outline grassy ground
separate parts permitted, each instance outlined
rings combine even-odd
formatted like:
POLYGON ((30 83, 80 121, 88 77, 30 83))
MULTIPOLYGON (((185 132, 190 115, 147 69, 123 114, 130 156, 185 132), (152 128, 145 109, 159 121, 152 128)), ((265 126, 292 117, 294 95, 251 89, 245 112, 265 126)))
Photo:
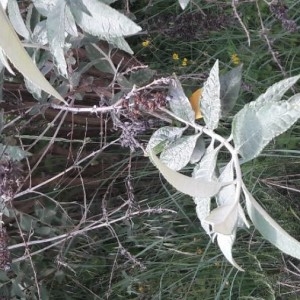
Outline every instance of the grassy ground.
MULTIPOLYGON (((246 271, 238 272, 227 263, 217 246, 211 242, 200 226, 192 199, 174 190, 161 178, 152 164, 139 151, 132 153, 127 149, 113 146, 99 153, 96 159, 87 161, 82 170, 75 170, 70 177, 65 176, 35 193, 20 200, 34 204, 26 211, 18 215, 19 222, 8 224, 12 245, 22 242, 20 232, 24 233, 27 242, 33 235, 35 239, 54 238, 60 234, 68 233, 63 242, 47 250, 45 244, 35 244, 30 249, 30 253, 44 249, 41 253, 13 264, 13 275, 0 272, 1 292, 4 296, 10 291, 19 300, 26 291, 27 299, 33 299, 37 292, 37 281, 40 286, 40 299, 210 299, 300 299, 299 285, 300 279, 299 262, 284 255, 263 239, 253 228, 239 231, 233 253, 236 260, 246 271), (110 226, 102 226, 104 211, 108 211, 110 220, 117 220, 110 226), (69 233, 96 225, 100 227, 73 237, 69 233), (135 210, 136 214, 131 220, 123 216, 135 210), (151 213, 139 213, 149 208, 153 209, 151 213), (129 199, 132 206, 122 206, 129 199), (170 210, 161 213, 161 208, 170 210)), ((233 8, 230 1, 192 1, 184 12, 175 0, 130 1, 130 14, 143 29, 143 33, 127 39, 135 52, 135 57, 156 71, 157 77, 167 76, 175 72, 180 79, 188 95, 201 86, 215 60, 219 59, 222 73, 243 62, 243 82, 241 94, 235 109, 237 111, 246 103, 253 100, 269 86, 287 76, 299 74, 300 64, 299 50, 300 32, 294 25, 299 23, 300 1, 287 1, 271 7, 264 1, 239 1, 233 8), (243 23, 244 29, 237 18, 237 13, 243 23)), ((299 124, 295 124, 292 129, 271 143, 261 157, 243 166, 244 181, 255 197, 286 230, 296 238, 300 240, 299 169, 299 124)), ((57 139, 49 152, 38 165, 35 175, 43 181, 57 172, 65 170, 72 159, 81 151, 91 152, 101 148, 103 137, 90 131, 88 136, 92 138, 85 143, 70 144, 57 139), (75 155, 70 159, 70 152, 75 155)), ((27 255, 26 248, 14 248, 12 254, 14 259, 27 255)), ((32 136, 40 134, 44 125, 42 120, 40 125, 26 131, 32 136)), ((112 141, 118 137, 114 130, 106 132, 106 143, 112 141)), ((230 117, 221 124, 225 134, 230 134, 230 117)), ((33 148, 36 154, 49 143, 41 141, 33 148)), ((153 132, 152 128, 140 137, 145 144, 153 132)), ((113 5, 124 10, 124 5, 118 1, 113 5)), ((77 138, 83 140, 84 133, 77 138)))

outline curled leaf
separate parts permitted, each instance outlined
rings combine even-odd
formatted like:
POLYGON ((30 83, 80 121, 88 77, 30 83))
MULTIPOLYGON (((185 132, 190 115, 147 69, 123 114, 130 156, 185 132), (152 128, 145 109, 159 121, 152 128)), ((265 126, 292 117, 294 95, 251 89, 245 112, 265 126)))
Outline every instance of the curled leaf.
POLYGON ((155 166, 158 168, 161 173, 165 178, 175 189, 192 197, 211 197, 218 193, 221 188, 230 183, 221 183, 212 181, 208 181, 194 178, 184 175, 175 171, 171 169, 161 162, 153 152, 154 151, 150 151, 150 157, 155 166))

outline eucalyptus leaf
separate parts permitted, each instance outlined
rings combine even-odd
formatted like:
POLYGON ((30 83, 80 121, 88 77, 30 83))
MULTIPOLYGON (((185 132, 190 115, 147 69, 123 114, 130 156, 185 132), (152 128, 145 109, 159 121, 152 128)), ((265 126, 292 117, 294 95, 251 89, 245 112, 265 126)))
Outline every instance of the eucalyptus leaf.
POLYGON ((243 186, 243 190, 245 195, 247 211, 249 216, 255 227, 262 235, 266 239, 283 252, 295 258, 300 259, 300 243, 296 239, 291 236, 262 208, 245 186, 243 186))
POLYGON ((201 101, 200 104, 201 112, 203 116, 205 122, 208 128, 212 130, 216 129, 218 126, 219 120, 221 116, 221 108, 220 91, 219 68, 219 61, 217 60, 211 70, 208 78, 204 84, 203 88, 201 101))
POLYGON ((65 36, 65 14, 66 2, 63 0, 59 0, 56 4, 51 10, 48 14, 47 21, 47 35, 50 47, 50 51, 54 58, 59 72, 62 76, 66 78, 68 77, 66 61, 64 56, 65 36))
POLYGON ((220 76, 220 89, 221 109, 221 113, 222 117, 227 115, 233 108, 238 98, 241 85, 242 73, 242 69, 243 65, 242 64, 235 68, 225 74, 220 76))
POLYGON ((169 126, 165 126, 158 129, 158 130, 154 132, 149 141, 146 150, 146 151, 149 155, 151 151, 155 154, 157 154, 161 152, 168 145, 173 142, 177 139, 182 136, 183 133, 186 128, 182 128, 169 126))
POLYGON ((30 40, 30 37, 31 35, 25 24, 21 15, 19 7, 16 0, 10 0, 7 7, 8 11, 9 18, 13 26, 17 33, 21 36, 26 40, 30 40))
POLYGON ((175 78, 171 80, 169 87, 169 95, 170 99, 169 103, 171 111, 178 117, 182 119, 191 123, 194 123, 195 117, 195 112, 194 112, 190 103, 184 92, 180 82, 176 76, 174 75, 175 78))
POLYGON ((31 81, 46 92, 68 105, 58 92, 52 87, 32 61, 30 57, 22 45, 17 35, 11 25, 1 5, 0 10, 0 28, 1 26, 0 35, 0 46, 6 55, 17 69, 22 73, 24 77, 31 81))
POLYGON ((186 8, 190 1, 191 0, 178 0, 178 1, 180 5, 183 10, 186 8))
POLYGON ((37 23, 34 28, 33 30, 32 37, 32 41, 40 45, 45 45, 48 43, 47 28, 47 21, 45 20, 42 21, 37 23))
POLYGON ((176 171, 180 170, 186 166, 189 162, 196 144, 197 140, 198 139, 200 134, 195 134, 197 135, 187 136, 181 137, 177 139, 172 143, 165 147, 160 156, 160 160, 167 166, 171 169, 176 171))
POLYGON ((137 25, 127 17, 116 10, 112 8, 106 4, 96 0, 80 0, 76 1, 69 1, 71 11, 77 23, 82 29, 88 33, 105 39, 111 37, 118 37, 135 34, 141 30, 141 27, 137 25), (80 5, 83 5, 87 8, 91 15, 87 14, 80 9, 80 5))
POLYGON ((217 234, 217 240, 219 247, 226 258, 234 267, 241 271, 244 271, 236 262, 233 258, 232 255, 232 247, 234 243, 235 239, 235 233, 231 235, 229 235, 217 234))
POLYGON ((175 189, 192 197, 211 197, 215 195, 221 188, 230 183, 222 183, 211 181, 207 181, 186 176, 175 171, 169 168, 158 159, 154 153, 150 150, 150 157, 154 165, 158 168, 161 173, 165 178, 175 189))
POLYGON ((61 1, 62 0, 32 0, 33 3, 38 12, 42 15, 47 17, 49 13, 57 4, 57 3, 61 1))

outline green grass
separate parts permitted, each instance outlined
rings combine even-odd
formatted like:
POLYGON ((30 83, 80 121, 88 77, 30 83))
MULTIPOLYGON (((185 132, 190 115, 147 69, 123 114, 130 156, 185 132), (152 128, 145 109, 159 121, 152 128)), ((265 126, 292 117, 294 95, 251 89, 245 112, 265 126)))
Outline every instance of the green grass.
MULTIPOLYGON (((74 168, 74 178, 80 174, 82 179, 99 180, 96 184, 88 184, 84 181, 73 184, 64 176, 52 186, 48 185, 38 193, 32 193, 17 201, 36 201, 32 210, 20 214, 19 223, 13 222, 9 227, 11 245, 23 242, 19 232, 24 233, 26 241, 50 238, 101 223, 104 207, 110 212, 124 204, 131 196, 127 184, 129 178, 134 193, 133 211, 141 212, 149 208, 173 210, 177 213, 164 212, 152 214, 142 213, 130 219, 123 218, 130 208, 126 206, 109 216, 110 220, 122 219, 111 225, 88 231, 74 237, 67 237, 63 242, 32 257, 32 262, 28 259, 13 264, 13 271, 6 275, 0 271, 0 292, 7 295, 10 290, 17 300, 22 294, 19 282, 30 300, 37 291, 37 281, 40 285, 41 299, 188 299, 296 299, 300 297, 299 288, 300 274, 297 261, 288 257, 264 240, 253 228, 239 230, 233 250, 234 259, 247 271, 238 272, 227 263, 216 244, 211 242, 200 226, 192 199, 177 192, 169 186, 140 150, 131 154, 117 145, 109 148, 84 164, 84 170, 74 168)), ((135 52, 136 58, 157 72, 157 77, 170 75, 175 72, 182 82, 187 94, 202 86, 205 77, 217 58, 220 62, 221 73, 234 67, 230 56, 236 52, 243 64, 243 86, 234 113, 253 100, 269 86, 283 78, 284 74, 274 60, 263 35, 258 11, 254 2, 239 3, 236 8, 250 35, 251 45, 247 45, 247 37, 241 26, 233 16, 231 1, 192 1, 186 11, 182 11, 176 1, 158 0, 148 1, 133 1, 130 9, 147 34, 129 38, 129 42, 135 52), (200 16, 195 22, 198 33, 189 35, 183 25, 192 13, 200 16), (214 21, 221 15, 225 23, 214 27, 214 21), (203 13, 207 15, 208 25, 200 17, 203 13), (157 24, 166 24, 166 29, 156 28, 157 24), (147 47, 141 46, 144 40, 150 40, 147 47), (173 53, 178 53, 179 60, 173 60, 173 53), (187 58, 187 66, 182 65, 182 58, 187 58), (168 27, 173 29, 171 34, 167 32, 168 27), (181 23, 175 24, 179 15, 181 23)), ((300 241, 300 207, 298 202, 300 182, 298 175, 299 153, 299 125, 297 125, 270 144, 260 157, 242 166, 245 183, 254 196, 278 223, 292 235, 300 241), (293 193, 286 189, 286 185, 293 185, 293 193), (283 186, 271 185, 267 182, 283 186)), ((265 3, 261 2, 259 6, 264 26, 274 52, 286 74, 290 76, 299 74, 300 65, 299 52, 300 32, 287 32, 271 13, 265 3)), ((39 165, 35 173, 42 178, 65 169, 67 165, 74 162, 64 154, 58 155, 49 152, 39 165)), ((100 136, 93 136, 87 144, 72 145, 74 153, 98 150, 101 146, 100 136)), ((286 1, 289 17, 299 23, 300 1, 286 1)), ((229 135, 232 115, 220 125, 223 133, 229 135)), ((15 260, 25 255, 24 248, 12 249, 12 255, 15 260)), ((30 253, 40 250, 50 244, 46 243, 30 246, 30 253)), ((55 144, 66 150, 70 149, 70 144, 58 140, 55 144)), ((34 148, 35 154, 48 143, 41 141, 34 148)), ((151 137, 152 130, 140 138, 146 142, 151 137)), ((42 128, 37 126, 29 134, 38 135, 42 128)), ((117 137, 112 130, 108 135, 109 140, 117 137)), ((121 2, 115 6, 122 8, 121 2)), ((297 84, 295 90, 300 90, 297 84)))

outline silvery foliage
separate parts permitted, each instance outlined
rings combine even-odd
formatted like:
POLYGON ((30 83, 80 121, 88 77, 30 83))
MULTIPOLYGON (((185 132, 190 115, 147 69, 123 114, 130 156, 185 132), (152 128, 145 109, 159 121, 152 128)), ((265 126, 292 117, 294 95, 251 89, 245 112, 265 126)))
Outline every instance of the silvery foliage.
POLYGON ((286 100, 282 100, 283 95, 300 77, 296 76, 281 81, 268 88, 266 92, 260 96, 254 101, 247 104, 233 117, 232 126, 232 133, 230 138, 220 136, 215 131, 218 127, 221 117, 227 114, 236 102, 241 84, 242 67, 238 66, 226 74, 219 77, 219 63, 216 61, 204 86, 200 106, 201 112, 204 117, 205 126, 201 126, 194 121, 194 114, 189 101, 185 95, 178 79, 173 77, 170 87, 170 109, 169 114, 182 123, 184 127, 167 126, 159 129, 154 133, 150 140, 146 151, 153 163, 159 170, 164 177, 175 189, 192 197, 196 206, 196 213, 204 230, 212 239, 216 240, 222 252, 229 262, 239 270, 243 270, 235 261, 232 255, 232 248, 238 228, 250 227, 245 214, 240 203, 241 199, 245 199, 247 214, 256 228, 265 238, 282 251, 300 260, 300 243, 281 228, 259 204, 248 190, 243 182, 240 164, 257 157, 271 140, 291 127, 300 118, 300 94, 295 95, 286 100), (218 157, 221 149, 226 149, 231 156, 226 165, 221 168, 218 163, 218 157), (184 175, 178 172, 190 163, 194 166, 191 176, 184 175), (193 135, 183 135, 189 126, 195 130, 193 135), (216 202, 217 208, 211 209, 212 200, 216 202))
MULTIPOLYGON (((107 41, 112 48, 118 48, 132 54, 133 52, 124 37, 136 34, 142 29, 126 16, 109 6, 115 0, 33 0, 29 6, 25 21, 23 18, 18 5, 17 0, 6 1, 2 0, 0 4, 7 10, 8 18, 14 29, 22 39, 22 41, 28 48, 28 52, 38 67, 45 67, 45 61, 51 61, 51 55, 53 58, 53 63, 51 69, 49 66, 42 71, 43 75, 53 69, 63 78, 70 80, 70 84, 73 84, 74 78, 69 78, 68 69, 68 65, 73 63, 67 59, 67 51, 72 47, 77 47, 90 45, 100 40, 107 41), (39 52, 41 48, 50 50, 47 54, 39 52)), ((6 55, 15 66, 25 77, 27 87, 39 101, 41 98, 41 90, 45 89, 37 83, 35 83, 34 76, 29 75, 25 76, 18 66, 13 60, 14 54, 8 53, 14 51, 17 56, 18 48, 11 47, 12 49, 3 49, 3 44, 12 42, 8 41, 0 40, 1 49, 0 54, 1 66, 6 68, 12 72, 6 60, 6 55)), ((3 24, 8 22, 2 14, 0 22, 3 24)), ((97 60, 103 61, 107 58, 99 57, 99 52, 97 60)))

